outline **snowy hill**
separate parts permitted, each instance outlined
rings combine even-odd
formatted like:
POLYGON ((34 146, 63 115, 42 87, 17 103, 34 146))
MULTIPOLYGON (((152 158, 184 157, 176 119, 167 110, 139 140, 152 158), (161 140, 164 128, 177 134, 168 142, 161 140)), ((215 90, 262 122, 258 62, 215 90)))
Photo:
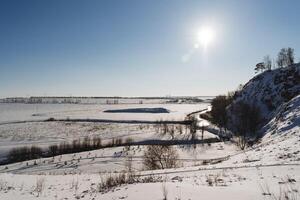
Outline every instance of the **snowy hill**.
POLYGON ((300 94, 291 100, 287 103, 282 104, 277 110, 274 117, 270 121, 268 124, 263 127, 261 131, 265 133, 265 134, 260 143, 257 144, 243 153, 232 157, 228 162, 229 165, 233 164, 240 165, 245 161, 250 162, 254 165, 275 165, 297 163, 300 161, 300 139, 300 94))
POLYGON ((278 108, 274 118, 263 128, 264 131, 265 129, 268 134, 267 133, 266 137, 270 137, 271 135, 278 134, 283 134, 299 132, 300 130, 300 95, 298 95, 288 102, 283 104, 278 108))
POLYGON ((281 68, 270 71, 266 71, 258 75, 253 78, 246 84, 244 86, 241 91, 236 94, 234 103, 242 100, 250 104, 254 104, 258 105, 265 119, 270 119, 275 115, 273 115, 277 108, 282 104, 289 101, 294 97, 300 94, 300 64, 298 63, 285 68, 281 68))
MULTIPOLYGON (((295 97, 300 94, 300 63, 283 68, 280 68, 273 70, 266 71, 252 78, 249 82, 245 84, 243 88, 234 95, 234 100, 232 104, 228 107, 228 111, 231 121, 233 121, 234 117, 232 114, 232 108, 241 101, 250 105, 254 105, 258 107, 261 113, 262 121, 261 126, 268 124, 273 118, 280 118, 279 114, 282 113, 282 107, 290 102, 295 97)), ((268 130, 263 129, 263 133, 268 130)), ((292 123, 291 121, 286 123, 292 123)), ((297 99, 293 101, 298 101, 297 99)))

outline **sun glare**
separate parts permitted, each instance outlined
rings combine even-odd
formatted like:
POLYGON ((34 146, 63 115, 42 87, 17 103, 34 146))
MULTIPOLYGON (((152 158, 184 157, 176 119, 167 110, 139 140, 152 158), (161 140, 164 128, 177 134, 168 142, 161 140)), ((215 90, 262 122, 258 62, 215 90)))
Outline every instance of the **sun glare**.
POLYGON ((198 33, 197 38, 197 39, 200 44, 205 48, 214 40, 215 34, 214 30, 209 27, 203 27, 203 29, 202 27, 198 33))

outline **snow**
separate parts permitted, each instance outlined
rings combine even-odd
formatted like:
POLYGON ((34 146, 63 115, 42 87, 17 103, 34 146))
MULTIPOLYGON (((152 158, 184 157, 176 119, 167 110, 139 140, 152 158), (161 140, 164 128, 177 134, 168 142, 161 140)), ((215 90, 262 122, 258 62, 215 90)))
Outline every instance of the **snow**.
POLYGON ((161 107, 170 111, 170 113, 160 113, 154 115, 150 113, 147 114, 143 113, 108 113, 102 111, 109 110, 125 109, 140 108, 145 108, 145 105, 133 104, 119 104, 113 105, 91 104, 85 105, 87 104, 20 104, 16 103, 12 104, 4 103, 0 103, 0 124, 12 122, 24 121, 33 120, 43 120, 51 118, 60 119, 95 119, 128 120, 148 120, 152 121, 161 120, 183 120, 188 113, 198 110, 206 108, 209 104, 208 103, 192 104, 147 104, 147 108, 154 108, 161 107))
POLYGON ((272 198, 262 193, 269 192, 278 196, 280 191, 290 187, 296 189, 300 180, 299 174, 300 166, 281 166, 279 167, 261 167, 234 169, 204 170, 200 170, 191 172, 185 171, 169 173, 162 175, 155 175, 162 178, 163 182, 131 184, 127 185, 123 185, 104 193, 97 192, 97 186, 101 181, 102 176, 98 174, 55 175, 50 176, 38 175, 28 175, 0 174, 0 184, 4 185, 0 193, 0 199, 20 199, 24 200, 39 199, 49 200, 52 199, 81 199, 85 200, 90 199, 127 199, 136 200, 143 199, 148 200, 159 199, 163 199, 163 185, 165 185, 168 199, 243 199, 247 200, 258 199, 270 199, 272 198), (44 187, 39 195, 36 191, 36 186, 38 181, 42 182, 44 187), (215 180, 216 177, 216 182, 213 181, 211 186, 207 183, 208 179, 215 180))
MULTIPOLYGON (((126 170, 125 166, 126 154, 123 147, 112 148, 59 156, 37 160, 37 165, 33 165, 33 161, 28 161, 28 167, 25 162, 0 167, 0 199, 26 199, 31 200, 37 198, 38 194, 35 189, 38 181, 43 180, 44 188, 38 198, 43 199, 103 199, 163 199, 163 184, 168 192, 168 199, 214 199, 272 199, 270 195, 263 193, 270 193, 278 197, 282 191, 299 188, 300 176, 300 147, 299 143, 300 133, 299 126, 295 126, 287 132, 283 127, 288 123, 284 120, 275 123, 278 128, 276 134, 272 134, 273 128, 268 132, 259 144, 245 151, 239 151, 231 142, 210 144, 211 146, 198 144, 196 149, 177 147, 182 165, 182 168, 151 171, 140 171, 143 169, 142 162, 143 146, 133 146, 129 152, 133 157, 133 168, 136 174, 144 176, 152 176, 159 177, 164 182, 126 184, 116 187, 104 193, 97 191, 97 186, 106 175, 126 170), (203 165, 201 160, 222 157, 230 155, 229 159, 217 164, 203 165)), ((286 104, 289 110, 283 109, 283 119, 294 120, 295 117, 299 117, 299 97, 295 97, 290 103, 286 104)), ((147 138, 147 134, 144 134, 145 129, 142 135, 147 138)), ((206 132, 206 137, 212 137, 206 132)), ((152 137, 158 136, 153 133, 152 137)), ((292 193, 298 196, 299 193, 292 193)))
MULTIPOLYGON (((97 199, 160 200, 164 198, 163 191, 167 192, 167 199, 181 200, 186 199, 241 199, 245 200, 260 199, 282 199, 285 194, 296 199, 300 199, 300 105, 299 84, 291 84, 288 90, 294 94, 287 99, 280 94, 286 91, 283 87, 282 77, 289 77, 288 82, 298 81, 299 65, 295 65, 294 68, 279 69, 259 75, 245 85, 238 98, 249 101, 256 101, 260 107, 266 120, 261 130, 264 134, 260 142, 242 151, 232 141, 207 144, 199 144, 195 146, 187 144, 173 145, 179 155, 178 162, 178 168, 149 171, 144 171, 143 156, 146 145, 135 145, 128 147, 115 147, 58 156, 27 161, 0 166, 0 200, 19 199, 25 200, 42 199, 46 200, 59 199, 97 199), (99 184, 108 177, 117 175, 128 171, 126 163, 132 155, 132 173, 143 180, 150 177, 155 181, 143 181, 119 185, 104 191, 99 191, 99 184), (274 107, 271 111, 266 100, 272 97, 274 107)), ((123 123, 105 123, 89 122, 37 121, 53 117, 59 119, 103 119, 126 120, 183 120, 187 114, 193 113, 200 123, 208 125, 206 121, 199 118, 199 111, 208 107, 207 103, 200 104, 155 104, 139 105, 59 104, 0 104, 0 157, 4 158, 8 151, 14 147, 34 144, 45 148, 49 145, 80 138, 98 136, 105 142, 109 141, 113 138, 132 138, 138 142, 149 142, 155 140, 186 140, 190 136, 184 128, 182 134, 176 131, 174 136, 159 133, 155 124, 123 123), (105 113, 104 110, 137 109, 165 108, 171 113, 105 113)), ((212 133, 204 131, 204 138, 218 138, 212 133)), ((196 136, 201 139, 201 130, 198 130, 196 136)))

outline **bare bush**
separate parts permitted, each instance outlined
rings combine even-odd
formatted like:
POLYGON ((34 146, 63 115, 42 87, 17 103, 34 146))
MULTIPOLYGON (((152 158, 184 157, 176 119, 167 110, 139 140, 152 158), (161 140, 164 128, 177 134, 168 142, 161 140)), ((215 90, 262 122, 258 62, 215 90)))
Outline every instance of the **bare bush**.
POLYGON ((49 148, 49 153, 53 156, 57 155, 58 151, 58 146, 56 145, 51 145, 49 148))
POLYGON ((130 137, 129 137, 125 139, 125 144, 129 145, 130 146, 134 141, 134 139, 130 137))
POLYGON ((260 109, 257 106, 248 104, 242 101, 240 101, 235 104, 232 108, 232 112, 235 117, 235 121, 234 119, 233 124, 234 125, 236 134, 238 138, 238 145, 242 150, 249 144, 247 143, 251 144, 251 140, 257 140, 258 136, 257 131, 261 124, 262 120, 260 109))
POLYGON ((177 125, 164 123, 161 121, 157 121, 157 124, 154 125, 154 130, 155 128, 156 133, 160 134, 162 136, 170 136, 173 141, 175 139, 177 134, 183 134, 183 130, 182 125, 175 126, 177 125))
POLYGON ((145 151, 144 154, 144 158, 143 162, 146 169, 152 170, 159 169, 174 168, 178 166, 178 157, 179 157, 177 152, 172 146, 158 145, 149 145, 145 151))
POLYGON ((149 183, 162 182, 162 177, 160 176, 142 176, 136 175, 132 173, 120 173, 118 174, 110 174, 106 176, 102 176, 100 182, 97 186, 97 191, 103 193, 107 192, 114 188, 125 184, 144 183, 149 183))
POLYGON ((43 177, 39 177, 36 181, 36 183, 33 190, 33 193, 37 193, 36 194, 38 198, 42 193, 45 187, 45 178, 43 177))
POLYGON ((70 189, 74 189, 74 190, 76 193, 79 187, 79 183, 77 178, 76 181, 74 178, 71 183, 70 189))
POLYGON ((182 125, 178 125, 177 128, 178 131, 181 136, 183 134, 183 130, 182 125))
POLYGON ((168 191, 166 186, 166 182, 164 181, 162 184, 162 190, 163 196, 163 200, 167 200, 168 198, 167 199, 168 195, 168 191))
POLYGON ((224 172, 222 173, 212 174, 206 175, 206 182, 207 182, 209 186, 227 186, 227 184, 224 178, 226 175, 225 176, 224 172))
POLYGON ((1 179, 0 180, 0 191, 7 191, 9 187, 7 182, 1 179))
POLYGON ((133 172, 132 171, 133 157, 133 156, 129 154, 129 155, 126 156, 125 165, 126 168, 129 173, 133 172))
POLYGON ((269 185, 266 183, 262 184, 260 184, 260 188, 262 192, 262 195, 267 196, 271 196, 272 195, 270 191, 269 185))
POLYGON ((279 182, 279 184, 283 184, 280 187, 279 191, 277 190, 279 189, 275 190, 279 192, 273 192, 272 192, 268 184, 266 182, 264 185, 260 185, 260 189, 262 193, 263 196, 265 196, 265 199, 276 200, 299 200, 300 198, 299 190, 298 189, 292 180, 292 183, 289 178, 287 180, 283 182, 279 182))
POLYGON ((102 178, 100 183, 99 183, 97 187, 99 192, 103 192, 107 191, 112 188, 115 187, 119 186, 123 184, 128 183, 128 177, 125 173, 121 173, 121 174, 114 175, 110 174, 108 177, 104 178, 102 178))

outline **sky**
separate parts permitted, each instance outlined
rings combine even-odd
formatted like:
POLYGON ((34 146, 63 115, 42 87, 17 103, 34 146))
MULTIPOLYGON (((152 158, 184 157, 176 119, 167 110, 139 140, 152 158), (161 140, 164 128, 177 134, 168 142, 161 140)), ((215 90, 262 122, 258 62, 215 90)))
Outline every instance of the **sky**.
POLYGON ((168 95, 181 96, 212 96, 226 93, 237 88, 239 84, 243 84, 253 77, 255 64, 261 61, 266 54, 275 59, 279 50, 284 47, 291 47, 295 49, 296 61, 300 59, 300 1, 296 0, 285 1, 279 0, 235 0, 206 1, 196 0, 88 0, 0 0, 0 97, 31 96, 164 96, 168 95), (210 27, 214 34, 212 41, 205 48, 201 46, 197 49, 199 31, 203 27, 210 27))

